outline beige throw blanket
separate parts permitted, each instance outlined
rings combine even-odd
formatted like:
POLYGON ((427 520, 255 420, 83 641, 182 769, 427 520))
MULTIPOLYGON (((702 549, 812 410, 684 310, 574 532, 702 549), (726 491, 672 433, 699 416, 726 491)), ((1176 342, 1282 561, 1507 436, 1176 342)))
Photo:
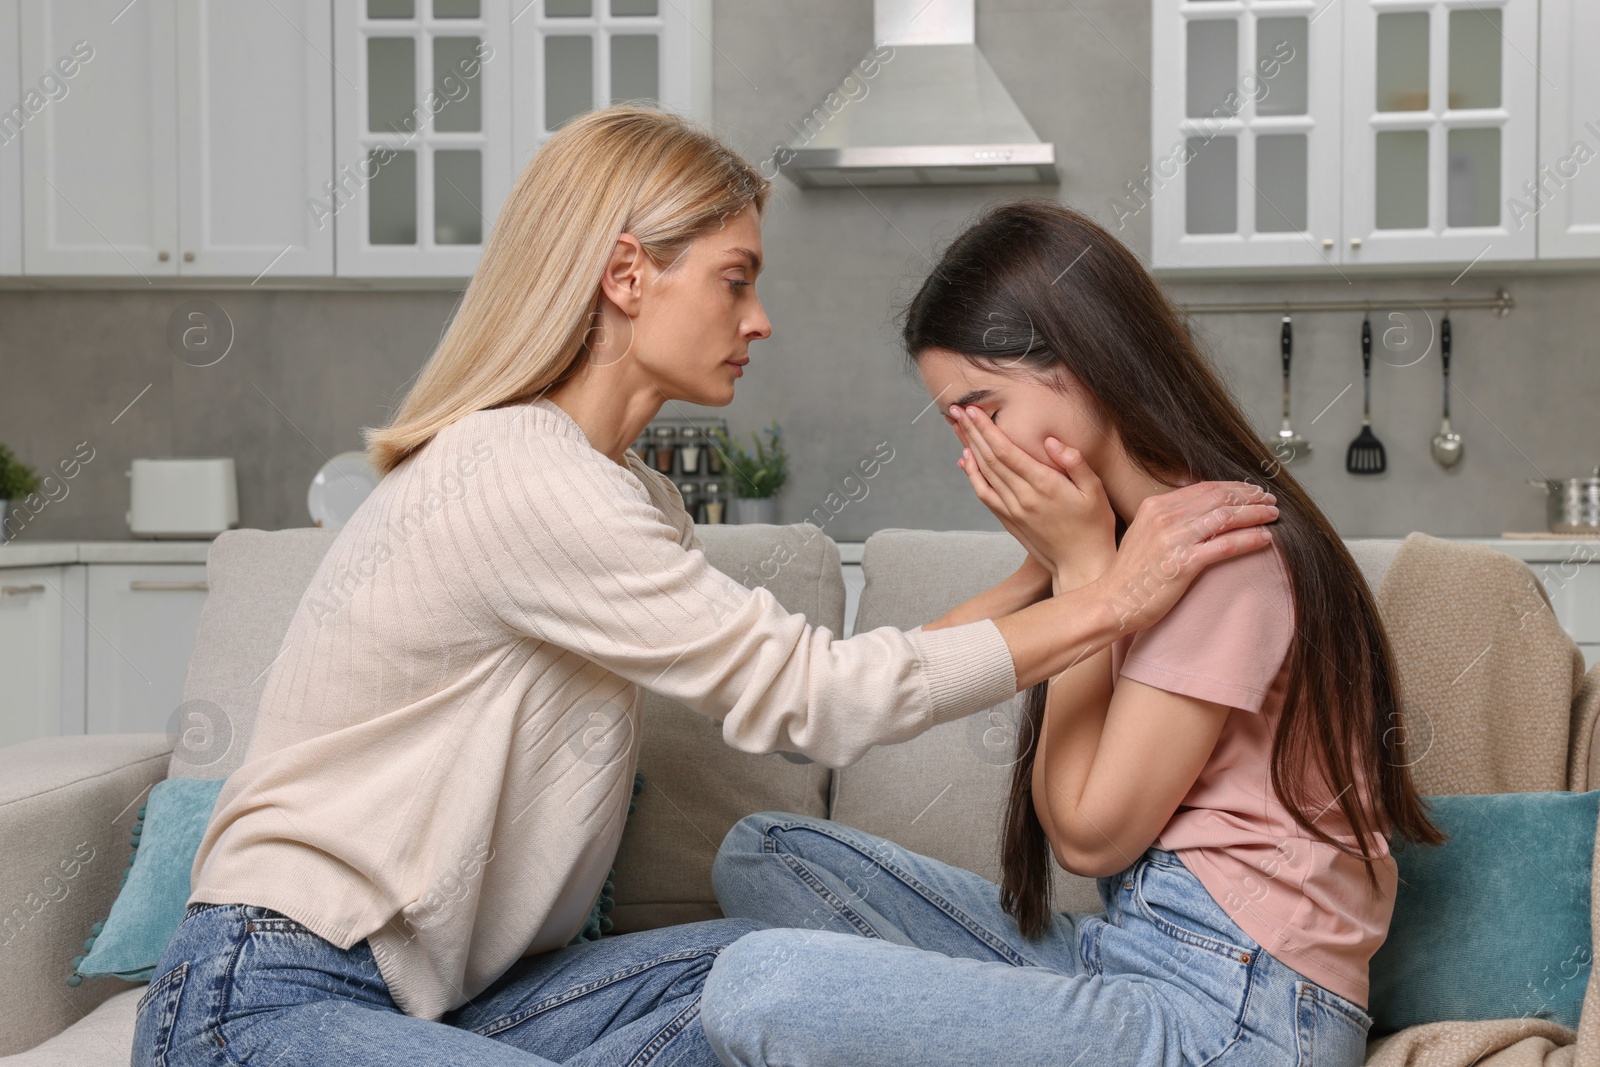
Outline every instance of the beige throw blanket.
MULTIPOLYGON (((1545 590, 1527 564, 1492 549, 1413 533, 1403 542, 1376 596, 1393 646, 1415 785, 1425 795, 1567 790, 1591 789, 1589 756, 1600 705, 1600 667, 1585 676, 1582 653, 1556 620, 1545 590)), ((1420 1025, 1373 1040, 1368 1067, 1600 1067, 1600 985, 1591 974, 1576 1032, 1548 1020, 1527 1018, 1420 1025)), ((1591 930, 1600 930, 1600 864, 1591 865, 1591 930)))

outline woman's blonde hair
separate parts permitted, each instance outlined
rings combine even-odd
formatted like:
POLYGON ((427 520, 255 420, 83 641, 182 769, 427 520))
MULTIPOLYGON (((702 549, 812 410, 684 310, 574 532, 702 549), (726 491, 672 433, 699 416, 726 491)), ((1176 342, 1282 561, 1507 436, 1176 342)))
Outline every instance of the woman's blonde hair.
POLYGON ((582 115, 553 135, 526 165, 501 207, 478 265, 454 318, 386 427, 363 427, 367 460, 382 477, 454 421, 477 410, 537 397, 577 369, 599 300, 599 280, 621 232, 633 234, 657 267, 669 267, 693 239, 717 228, 723 221, 752 205, 763 213, 772 183, 729 147, 691 121, 665 110, 622 104, 582 115))

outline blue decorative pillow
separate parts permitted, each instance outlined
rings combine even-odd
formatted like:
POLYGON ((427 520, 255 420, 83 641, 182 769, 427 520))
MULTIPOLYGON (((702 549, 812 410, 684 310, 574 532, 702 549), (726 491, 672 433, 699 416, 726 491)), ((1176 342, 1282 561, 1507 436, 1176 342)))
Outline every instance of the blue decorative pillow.
MULTIPOLYGON (((568 944, 573 945, 598 940, 612 929, 614 924, 609 915, 615 906, 613 881, 615 872, 613 867, 609 871, 600 893, 591 909, 589 918, 585 925, 568 944)), ((642 792, 644 781, 642 773, 636 772, 632 788, 632 796, 637 797, 642 792)), ((637 809, 637 803, 630 800, 628 814, 632 815, 637 809)))
POLYGON ((191 890, 190 875, 195 856, 225 779, 168 778, 153 786, 132 830, 133 852, 108 918, 94 924, 84 948, 87 955, 75 957, 67 983, 76 987, 84 977, 113 976, 131 981, 149 981, 160 958, 182 920, 191 890))
POLYGON ((1400 877, 1389 935, 1370 961, 1370 1008, 1375 1036, 1423 1023, 1538 1017, 1576 1029, 1591 965, 1591 877, 1600 789, 1577 793, 1567 791, 1423 797, 1430 818, 1452 838, 1438 847, 1391 843, 1400 877))
MULTIPOLYGON (((190 875, 198 848, 225 779, 172 778, 156 783, 138 814, 131 840, 133 851, 109 916, 93 925, 82 955, 74 957, 67 985, 78 986, 85 977, 113 976, 130 981, 150 981, 161 956, 183 918, 191 888, 190 875)), ((612 867, 586 923, 570 944, 598 940, 614 926, 609 914, 615 907, 612 867)), ((636 772, 631 793, 636 797, 643 791, 643 775, 636 772)), ((636 811, 637 804, 630 800, 629 815, 636 811)))

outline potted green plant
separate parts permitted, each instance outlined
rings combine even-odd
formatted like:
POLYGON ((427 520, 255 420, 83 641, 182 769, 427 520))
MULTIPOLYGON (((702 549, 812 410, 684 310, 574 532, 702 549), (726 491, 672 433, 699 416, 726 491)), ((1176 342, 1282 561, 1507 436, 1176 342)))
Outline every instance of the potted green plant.
POLYGON ((753 454, 737 443, 720 426, 709 429, 722 453, 734 495, 733 521, 740 524, 777 522, 776 495, 787 480, 787 456, 782 444, 780 427, 775 421, 764 432, 769 440, 764 443, 759 432, 754 436, 755 450, 753 454))
POLYGON ((5 543, 11 536, 10 510, 12 501, 22 499, 37 492, 40 484, 34 469, 19 462, 9 447, 0 443, 0 543, 5 543))

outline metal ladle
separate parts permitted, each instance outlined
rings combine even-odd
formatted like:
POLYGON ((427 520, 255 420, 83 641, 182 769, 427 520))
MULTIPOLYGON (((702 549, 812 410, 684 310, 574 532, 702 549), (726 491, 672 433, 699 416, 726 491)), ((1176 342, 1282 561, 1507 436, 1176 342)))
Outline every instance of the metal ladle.
POLYGON ((1284 314, 1280 339, 1283 385, 1282 412, 1282 425, 1276 436, 1267 442, 1273 447, 1274 454, 1286 465, 1293 462, 1296 458, 1309 453, 1311 446, 1308 440, 1290 428, 1290 378, 1292 343, 1291 316, 1284 314))
POLYGON ((1463 438, 1452 430, 1449 417, 1450 387, 1450 362, 1452 346, 1450 321, 1447 314, 1441 321, 1441 357, 1444 384, 1443 413, 1440 430, 1432 437, 1431 446, 1433 458, 1443 467, 1451 467, 1461 460, 1463 452, 1463 438))

